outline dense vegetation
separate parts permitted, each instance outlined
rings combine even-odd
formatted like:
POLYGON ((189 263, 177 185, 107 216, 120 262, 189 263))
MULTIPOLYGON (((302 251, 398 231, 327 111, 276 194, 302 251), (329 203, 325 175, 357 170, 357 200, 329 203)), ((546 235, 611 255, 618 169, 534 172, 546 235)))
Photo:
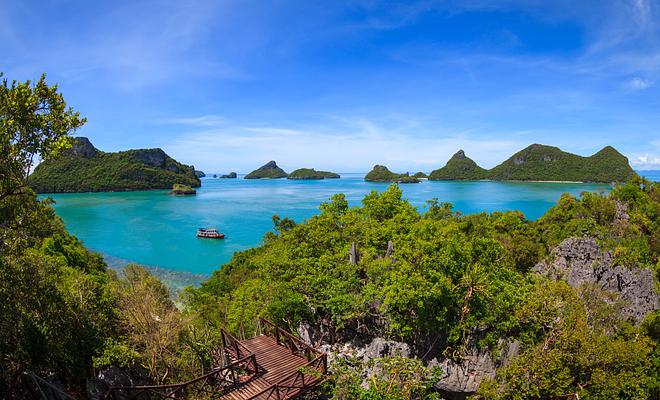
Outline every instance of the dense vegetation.
POLYGON ((618 187, 608 196, 586 193, 579 199, 566 195, 537 222, 528 222, 520 212, 462 215, 452 211, 451 205, 432 201, 422 215, 403 198, 396 184, 381 194, 374 192, 364 198, 361 207, 350 208, 342 194, 321 205, 321 213, 300 226, 287 219, 276 219, 276 233, 267 234, 261 247, 236 254, 234 258, 198 289, 190 291, 190 307, 211 325, 225 326, 242 335, 254 333, 256 316, 265 315, 294 329, 300 321, 308 321, 324 334, 323 340, 334 344, 356 336, 383 336, 411 343, 418 353, 460 358, 475 341, 479 347, 492 349, 499 338, 517 339, 526 351, 491 384, 486 386, 483 395, 488 398, 551 398, 576 393, 582 398, 612 398, 612 393, 634 393, 626 398, 649 398, 657 388, 657 312, 643 328, 633 326, 617 312, 610 295, 595 287, 573 289, 563 282, 545 282, 529 270, 564 238, 587 235, 598 238, 603 248, 611 249, 621 264, 636 268, 652 268, 657 274, 660 245, 660 187, 640 180, 618 187), (351 264, 348 255, 352 242, 358 245, 359 261, 351 264), (617 217, 618 204, 624 205, 630 218, 623 224, 617 217), (534 368, 535 380, 528 379, 528 368, 534 368))
POLYGON ((177 195, 192 195, 196 194, 196 190, 191 187, 187 185, 178 184, 174 184, 171 191, 170 190, 170 194, 177 195))
POLYGON ((471 159, 466 156, 463 150, 459 150, 456 154, 454 154, 444 167, 433 171, 429 174, 429 179, 434 180, 474 180, 485 179, 487 172, 488 171, 480 167, 471 159))
POLYGON ((443 168, 431 172, 429 179, 436 180, 477 180, 481 179, 526 181, 530 180, 547 181, 569 181, 592 182, 625 182, 637 176, 629 164, 627 158, 609 145, 590 157, 583 157, 562 151, 556 147, 534 144, 518 152, 502 163, 490 170, 486 170, 480 167, 461 150, 454 155, 443 168))
POLYGON ((324 171, 317 171, 312 168, 301 168, 295 170, 288 175, 287 179, 300 180, 314 180, 325 179, 340 178, 340 175, 332 172, 324 171))
POLYGON ((415 176, 411 176, 407 173, 400 174, 391 172, 386 166, 379 165, 375 165, 371 171, 364 177, 365 181, 376 182, 386 182, 409 183, 420 183, 419 179, 415 176))
POLYGON ((77 138, 73 149, 64 153, 56 159, 46 160, 37 166, 29 179, 29 184, 37 193, 115 191, 159 189, 169 189, 176 183, 184 184, 193 187, 200 187, 200 182, 196 175, 193 167, 181 164, 170 157, 161 149, 154 149, 132 150, 113 153, 106 153, 97 150, 86 141, 81 142, 81 138, 77 138))
MULTIPOLYGON (((543 280, 530 269, 564 239, 577 236, 592 236, 626 268, 651 268, 657 284, 660 267, 660 186, 640 179, 618 186, 608 195, 585 193, 579 199, 565 194, 540 220, 531 223, 519 212, 461 215, 448 204, 433 199, 422 212, 405 201, 397 184, 366 196, 360 207, 350 207, 341 193, 320 205, 320 213, 300 225, 287 218, 274 217, 275 230, 266 234, 262 246, 238 253, 199 288, 186 290, 177 309, 165 286, 139 266, 128 266, 120 278, 106 268, 104 261, 67 233, 46 199, 41 202, 25 183, 33 158, 38 154, 48 161, 72 145, 68 135, 85 123, 42 78, 39 82, 0 84, 0 316, 0 393, 9 398, 31 398, 29 372, 56 375, 68 391, 82 393, 87 380, 108 365, 143 374, 149 382, 178 382, 209 370, 211 350, 219 345, 219 328, 224 327, 243 337, 255 333, 257 316, 264 315, 291 329, 308 320, 327 343, 339 343, 357 336, 365 338, 380 336, 408 342, 419 356, 459 359, 473 346, 496 352, 498 339, 518 340, 523 352, 481 387, 477 397, 488 399, 569 398, 602 399, 654 399, 660 396, 660 314, 656 309, 640 326, 625 318, 615 295, 589 285, 573 289, 564 282, 543 280), (358 250, 349 258, 350 247, 358 250)), ((441 371, 425 366, 422 360, 395 357, 371 360, 368 365, 338 362, 326 393, 334 399, 435 399, 432 387, 441 371), (364 367, 378 372, 365 383, 364 367)))
POLYGON ((268 163, 251 172, 244 177, 244 179, 273 179, 284 178, 288 176, 286 172, 279 167, 277 165, 275 161, 269 161, 268 163))

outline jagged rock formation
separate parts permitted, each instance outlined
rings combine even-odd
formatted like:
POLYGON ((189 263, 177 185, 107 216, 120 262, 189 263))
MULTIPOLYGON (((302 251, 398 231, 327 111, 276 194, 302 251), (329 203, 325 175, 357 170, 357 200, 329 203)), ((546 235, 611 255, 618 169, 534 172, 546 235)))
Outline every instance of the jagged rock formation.
MULTIPOLYGON (((237 173, 235 172, 231 172, 228 174, 224 174, 219 177, 219 178, 224 179, 233 179, 237 178, 237 173)), ((217 177, 217 175, 214 175, 214 177, 217 177)))
POLYGON ((324 171, 317 171, 312 168, 301 168, 292 172, 288 175, 287 179, 298 180, 316 180, 329 179, 340 178, 340 175, 332 172, 324 171))
POLYGON ((551 279, 563 280, 573 287, 577 287, 587 284, 596 284, 607 291, 618 293, 625 304, 623 310, 624 316, 639 324, 647 314, 660 307, 660 299, 656 293, 652 270, 645 268, 631 268, 615 264, 611 251, 602 251, 595 239, 588 237, 582 238, 568 238, 563 241, 553 250, 549 259, 536 265, 533 269, 538 273, 551 279))
POLYGON ((271 179, 284 178, 288 176, 286 172, 279 167, 277 165, 275 161, 269 161, 268 163, 253 171, 244 177, 247 179, 271 179))
POLYGON ((463 150, 460 150, 452 156, 445 166, 439 169, 432 171, 428 178, 431 180, 473 180, 484 179, 487 171, 479 166, 471 159, 466 156, 463 150))
POLYGON ((73 148, 55 159, 47 160, 38 165, 28 180, 29 185, 38 193, 108 191, 122 191, 156 189, 167 189, 178 183, 193 187, 200 187, 200 181, 195 172, 194 167, 182 164, 171 158, 161 149, 145 149, 108 153, 97 150, 87 138, 75 138, 73 148))
POLYGON ((199 178, 205 177, 206 175, 203 171, 195 170, 195 175, 199 178))

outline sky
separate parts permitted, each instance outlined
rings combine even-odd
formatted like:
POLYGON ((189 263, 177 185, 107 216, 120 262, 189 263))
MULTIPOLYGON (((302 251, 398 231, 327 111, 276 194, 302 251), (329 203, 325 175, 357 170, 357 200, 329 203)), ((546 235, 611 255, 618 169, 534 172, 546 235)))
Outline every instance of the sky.
POLYGON ((635 169, 660 169, 660 0, 487 0, 398 2, 390 1, 134 1, 0 1, 0 69, 8 80, 36 79, 45 72, 50 83, 57 83, 68 104, 89 120, 75 135, 88 136, 97 148, 106 151, 160 147, 176 159, 204 171, 245 173, 273 159, 287 171, 302 167, 348 172, 366 172, 375 164, 384 164, 397 172, 439 169, 459 148, 483 167, 491 168, 531 143, 543 143, 587 157, 609 144, 627 156, 635 169))

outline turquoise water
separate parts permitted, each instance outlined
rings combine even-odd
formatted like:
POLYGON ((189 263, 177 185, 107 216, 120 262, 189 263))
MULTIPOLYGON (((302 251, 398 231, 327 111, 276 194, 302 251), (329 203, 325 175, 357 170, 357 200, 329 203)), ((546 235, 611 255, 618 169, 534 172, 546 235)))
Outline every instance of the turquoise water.
MULTIPOLYGON (((318 205, 335 193, 344 193, 352 206, 357 204, 371 190, 381 191, 387 188, 387 184, 363 182, 363 174, 344 174, 341 179, 314 181, 223 179, 204 178, 196 196, 184 197, 169 196, 166 191, 65 194, 52 195, 57 213, 64 221, 69 231, 76 235, 90 248, 112 258, 133 261, 141 264, 195 273, 208 274, 229 260, 234 252, 259 245, 265 232, 273 228, 271 217, 275 214, 300 222, 318 212, 318 205), (215 226, 227 235, 225 240, 200 239, 195 236, 197 227, 215 226)), ((565 192, 577 195, 584 191, 607 192, 610 185, 555 183, 523 183, 479 181, 461 182, 425 181, 418 184, 401 185, 404 195, 414 206, 423 207, 426 201, 434 197, 454 204, 455 209, 465 213, 501 211, 515 209, 521 210, 529 219, 537 219, 565 192)))

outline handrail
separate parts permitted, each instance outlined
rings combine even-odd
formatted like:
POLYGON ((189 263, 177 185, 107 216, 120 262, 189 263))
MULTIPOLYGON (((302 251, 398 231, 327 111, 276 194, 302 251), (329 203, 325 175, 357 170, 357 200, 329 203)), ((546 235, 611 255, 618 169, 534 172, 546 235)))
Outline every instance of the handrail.
POLYGON ((187 387, 198 382, 212 378, 217 378, 217 376, 226 371, 230 371, 232 380, 222 377, 222 380, 231 384, 236 384, 235 370, 243 370, 251 373, 248 380, 253 378, 258 373, 258 366, 256 362, 256 356, 251 354, 220 368, 217 368, 206 374, 190 380, 177 384, 155 385, 132 386, 124 387, 111 387, 105 397, 106 400, 113 399, 115 392, 136 392, 131 399, 135 399, 142 394, 151 392, 152 393, 167 398, 173 398, 187 387), (169 393, 159 393, 158 390, 166 390, 169 389, 176 389, 169 393), (242 364, 246 364, 245 368, 242 364))
POLYGON ((302 379, 302 387, 298 388, 302 390, 306 389, 304 380, 305 376, 303 369, 308 368, 320 369, 323 374, 327 374, 327 353, 320 353, 320 355, 295 371, 281 379, 276 383, 272 385, 251 397, 249 399, 256 399, 263 395, 268 393, 267 400, 274 392, 276 396, 276 400, 283 400, 288 397, 280 397, 280 391, 283 390, 289 391, 292 389, 296 389, 295 384, 299 375, 302 379), (293 384, 288 385, 284 383, 292 378, 294 378, 293 384))
POLYGON ((242 356, 249 355, 253 354, 251 350, 244 345, 235 337, 230 333, 223 328, 221 328, 221 337, 223 344, 223 348, 232 348, 236 354, 236 358, 242 358, 242 356), (239 346, 245 352, 241 353, 239 346))
POLYGON ((298 347, 302 347, 306 350, 302 352, 309 362, 312 358, 312 354, 324 354, 319 351, 292 334, 292 333, 280 327, 268 320, 262 317, 259 317, 260 327, 261 331, 268 333, 267 327, 274 331, 274 337, 279 345, 281 343, 281 336, 285 336, 288 340, 287 347, 295 353, 301 350, 295 346, 294 343, 298 345, 298 347))

